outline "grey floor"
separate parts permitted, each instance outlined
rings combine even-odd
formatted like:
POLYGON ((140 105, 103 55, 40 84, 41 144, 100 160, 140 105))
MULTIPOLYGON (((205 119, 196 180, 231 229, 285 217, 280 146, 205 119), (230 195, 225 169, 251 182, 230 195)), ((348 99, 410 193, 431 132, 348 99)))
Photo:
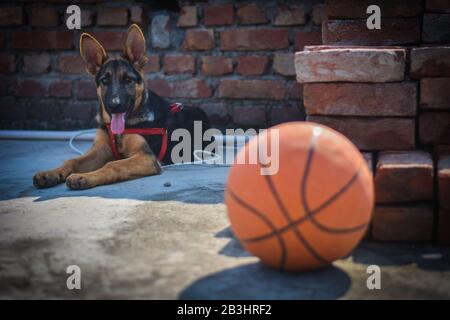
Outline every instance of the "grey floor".
POLYGON ((351 299, 450 298, 450 248, 429 246, 364 243, 357 248, 350 257, 337 261, 330 267, 317 271, 298 274, 286 274, 268 269, 243 250, 230 231, 223 202, 223 194, 228 168, 222 167, 186 166, 168 168, 162 175, 81 191, 70 191, 63 185, 39 191, 32 186, 31 177, 36 171, 54 167, 67 158, 75 156, 66 142, 0 140, 0 298, 66 298, 225 299, 351 299), (77 264, 81 270, 81 290, 68 290, 66 286, 66 267, 77 264), (367 290, 367 265, 378 264, 381 269, 381 290, 367 290), (170 187, 163 186, 169 181, 170 187))

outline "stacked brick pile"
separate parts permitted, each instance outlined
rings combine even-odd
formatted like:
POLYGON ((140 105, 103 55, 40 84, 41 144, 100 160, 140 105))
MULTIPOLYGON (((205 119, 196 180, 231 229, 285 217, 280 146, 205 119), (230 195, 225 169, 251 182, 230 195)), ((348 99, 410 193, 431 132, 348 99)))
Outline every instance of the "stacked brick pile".
POLYGON ((383 1, 330 0, 325 3, 327 19, 322 26, 324 46, 308 47, 296 54, 295 60, 298 81, 304 84, 304 104, 308 120, 324 124, 341 132, 351 139, 360 149, 371 154, 374 166, 376 204, 371 231, 372 239, 380 241, 422 242, 436 241, 442 244, 450 244, 450 151, 450 115, 450 22, 450 2, 437 0, 383 1), (382 30, 369 30, 366 26, 366 8, 373 3, 381 7, 382 21, 382 30))
POLYGON ((295 51, 302 50, 305 45, 321 44, 322 7, 319 1, 248 1, 241 3, 234 1, 154 1, 148 2, 128 0, 108 1, 85 0, 78 3, 82 11, 82 30, 70 31, 65 26, 65 9, 75 1, 62 0, 39 3, 24 1, 3 1, 0 5, 0 127, 26 129, 79 129, 92 126, 93 113, 97 107, 95 88, 78 54, 80 32, 90 32, 113 54, 120 54, 127 28, 132 23, 138 23, 143 29, 147 40, 149 61, 145 69, 149 87, 164 97, 204 108, 216 126, 266 127, 279 122, 304 118, 301 86, 296 82, 293 59, 295 51))

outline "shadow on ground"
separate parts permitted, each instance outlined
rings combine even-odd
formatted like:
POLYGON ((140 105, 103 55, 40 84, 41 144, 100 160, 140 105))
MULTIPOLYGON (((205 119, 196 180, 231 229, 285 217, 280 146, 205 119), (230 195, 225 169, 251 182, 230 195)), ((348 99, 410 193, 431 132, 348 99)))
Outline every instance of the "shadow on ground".
MULTIPOLYGON (((349 255, 354 262, 367 265, 390 266, 401 266, 415 264, 420 269, 441 271, 450 270, 450 247, 446 246, 437 246, 422 244, 408 244, 363 242, 349 255)), ((216 238, 229 238, 229 241, 218 253, 230 257, 246 257, 251 256, 242 246, 239 241, 234 235, 230 227, 227 227, 215 234, 216 238)))
POLYGON ((275 271, 264 266, 260 263, 253 263, 235 267, 209 275, 198 280, 182 291, 179 297, 181 299, 336 299, 344 295, 350 286, 351 281, 348 275, 341 270, 333 266, 324 269, 298 274, 275 271))
POLYGON ((421 244, 412 244, 380 243, 364 242, 356 248, 351 255, 354 262, 368 265, 391 266, 402 266, 414 264, 420 269, 434 271, 441 271, 450 270, 450 247, 442 246, 436 246, 421 244))

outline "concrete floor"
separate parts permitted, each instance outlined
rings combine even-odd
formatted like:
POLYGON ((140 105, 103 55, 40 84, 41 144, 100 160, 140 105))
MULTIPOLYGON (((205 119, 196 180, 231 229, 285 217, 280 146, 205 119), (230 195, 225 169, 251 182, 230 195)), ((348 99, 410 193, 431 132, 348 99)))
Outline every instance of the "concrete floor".
POLYGON ((54 167, 67 158, 75 155, 65 142, 0 141, 0 298, 90 298, 201 299, 351 299, 450 298, 450 248, 440 247, 365 243, 359 246, 350 257, 337 261, 329 268, 312 272, 297 274, 280 273, 266 268, 243 250, 230 231, 223 202, 224 184, 228 168, 222 167, 186 166, 169 168, 161 175, 83 191, 70 191, 63 185, 39 191, 32 186, 31 177, 36 171, 54 167), (70 291, 66 286, 66 267, 75 264, 82 269, 82 289, 70 291), (366 267, 374 263, 381 267, 381 290, 368 290, 366 286, 366 267), (164 187, 165 182, 171 182, 171 187, 164 187))

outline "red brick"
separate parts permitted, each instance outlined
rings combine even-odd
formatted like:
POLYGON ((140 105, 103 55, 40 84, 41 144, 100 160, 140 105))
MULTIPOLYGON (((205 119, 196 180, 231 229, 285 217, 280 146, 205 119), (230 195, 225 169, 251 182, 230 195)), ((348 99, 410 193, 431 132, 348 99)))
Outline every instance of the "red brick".
POLYGON ((426 6, 426 10, 427 12, 440 13, 450 13, 450 2, 447 0, 425 0, 426 6))
POLYGON ((229 51, 244 50, 270 50, 283 49, 287 48, 289 44, 288 37, 288 30, 286 29, 258 28, 260 29, 233 29, 222 31, 220 34, 221 50, 229 51))
POLYGON ((238 64, 236 70, 239 74, 244 75, 261 75, 265 73, 267 68, 268 60, 268 56, 242 56, 238 57, 238 64))
POLYGON ((0 54, 0 74, 11 73, 13 73, 15 70, 16 65, 15 61, 15 57, 13 54, 1 53, 0 54))
POLYGON ((441 210, 438 217, 438 222, 437 239, 437 243, 441 245, 450 245, 450 211, 445 211, 441 210))
POLYGON ((360 116, 415 116, 417 108, 417 84, 402 82, 400 83, 382 83, 378 84, 356 83, 319 83, 305 84, 304 89, 304 103, 307 115, 337 115, 360 116))
POLYGON ((421 38, 420 32, 421 28, 421 20, 414 18, 399 19, 391 18, 382 18, 382 29, 375 29, 371 30, 367 28, 366 20, 329 20, 322 29, 322 39, 324 44, 329 45, 365 45, 374 46, 379 45, 384 46, 399 45, 414 44, 419 42, 421 38))
POLYGON ((203 56, 202 59, 201 73, 204 75, 215 76, 227 74, 234 72, 233 71, 232 59, 219 56, 203 56))
POLYGON ((433 153, 435 157, 438 161, 445 157, 450 156, 450 145, 437 145, 433 146, 433 153))
POLYGON ((432 240, 433 218, 433 212, 431 207, 425 206, 399 207, 387 207, 377 206, 374 211, 372 221, 372 239, 376 241, 401 242, 427 242, 432 240))
POLYGON ((71 97, 72 86, 72 82, 68 80, 60 80, 52 82, 49 86, 49 95, 53 97, 62 98, 67 98, 71 97))
POLYGON ((316 122, 330 127, 340 132, 349 138, 359 148, 363 150, 409 150, 415 148, 415 120, 412 118, 366 118, 344 117, 308 116, 307 121, 316 122))
POLYGON ((34 54, 24 55, 23 60, 23 72, 26 74, 40 74, 47 73, 50 71, 51 65, 51 61, 50 57, 47 53, 43 53, 41 54, 34 54))
POLYGON ((92 10, 86 9, 82 9, 81 12, 81 26, 84 27, 92 26, 94 23, 94 11, 92 10))
POLYGON ((158 55, 150 55, 149 57, 148 55, 148 60, 146 64, 143 69, 143 72, 146 73, 150 73, 159 72, 160 68, 160 64, 159 60, 160 60, 158 55))
POLYGON ((149 89, 153 91, 159 95, 166 97, 175 98, 206 98, 212 96, 212 91, 210 87, 202 80, 198 79, 193 79, 170 82, 164 79, 152 79, 147 82, 149 89))
POLYGON ((305 46, 317 45, 321 45, 322 43, 322 37, 321 32, 315 31, 300 31, 295 34, 295 50, 297 51, 301 51, 303 50, 305 46))
POLYGON ((71 74, 81 74, 86 73, 86 66, 81 56, 77 55, 65 55, 59 57, 58 67, 60 72, 62 73, 71 74))
POLYGON ((58 24, 58 14, 55 8, 49 7, 35 7, 31 8, 31 25, 35 27, 50 27, 57 26, 58 24))
POLYGON ((182 73, 193 74, 195 71, 195 60, 194 56, 188 55, 180 55, 165 55, 163 63, 164 63, 164 70, 166 74, 177 74, 182 73))
POLYGON ((425 152, 417 151, 411 151, 409 152, 384 152, 380 153, 378 162, 376 168, 376 172, 374 181, 376 194, 376 204, 388 204, 408 202, 433 200, 433 163, 431 155, 425 152))
POLYGON ((82 100, 86 100, 97 99, 96 87, 94 81, 90 80, 88 81, 80 80, 82 81, 78 81, 76 89, 76 95, 77 99, 82 100))
POLYGON ((197 8, 194 4, 194 6, 183 6, 180 11, 180 15, 177 24, 178 27, 189 27, 196 26, 198 22, 197 13, 197 8))
POLYGON ((97 24, 100 26, 126 26, 128 23, 128 10, 125 8, 111 8, 99 7, 97 14, 97 24))
POLYGON ((285 76, 295 76, 294 54, 292 53, 278 53, 274 55, 273 66, 273 68, 274 72, 285 76))
POLYGON ((0 96, 6 96, 8 93, 8 80, 4 77, 0 77, 0 96))
POLYGON ((424 14, 423 21, 422 37, 422 41, 426 43, 450 43, 450 14, 424 14))
POLYGON ((297 81, 302 83, 317 82, 334 82, 338 81, 355 82, 384 82, 401 81, 404 79, 405 61, 405 49, 376 48, 337 48, 309 47, 304 50, 295 54, 295 61, 297 76, 297 81))
POLYGON ((198 79, 190 79, 188 80, 177 81, 172 83, 172 97, 177 98, 206 98, 212 96, 212 91, 210 87, 202 80, 198 79))
POLYGON ((32 120, 45 121, 45 122, 58 120, 59 116, 59 112, 60 110, 58 105, 54 104, 50 104, 46 101, 41 99, 35 99, 26 104, 26 120, 32 120))
POLYGON ((435 77, 450 76, 450 47, 425 47, 423 48, 413 48, 411 52, 411 69, 410 73, 413 78, 431 77, 435 77))
POLYGON ((366 12, 368 6, 375 4, 379 6, 380 8, 382 18, 401 17, 410 17, 419 16, 422 11, 422 0, 410 0, 406 1, 402 0, 379 0, 375 1, 369 0, 326 0, 326 13, 329 19, 334 19, 338 18, 347 19, 365 19, 369 16, 366 12))
POLYGON ((23 10, 21 6, 17 6, 13 7, 1 7, 0 14, 0 27, 17 26, 21 26, 24 22, 24 17, 23 10))
POLYGON ((279 5, 276 12, 275 17, 272 23, 276 26, 284 26, 301 25, 305 24, 305 13, 303 7, 295 6, 279 5))
POLYGON ((172 91, 171 85, 170 84, 167 80, 163 79, 151 79, 147 81, 147 84, 148 88, 157 94, 164 97, 171 97, 172 91))
POLYGON ((299 100, 303 101, 303 85, 297 82, 293 82, 289 87, 288 92, 288 99, 299 100))
POLYGON ((41 82, 34 80, 33 80, 27 79, 29 80, 25 80, 18 82, 15 95, 22 97, 36 97, 45 96, 47 92, 46 88, 41 82))
POLYGON ((130 21, 131 23, 135 23, 142 26, 144 25, 146 21, 145 14, 143 7, 140 5, 135 5, 130 8, 130 21))
POLYGON ((186 50, 209 50, 215 47, 214 40, 214 35, 213 30, 209 29, 210 30, 205 30, 187 30, 185 36, 183 47, 186 50))
POLYGON ((0 119, 3 121, 23 121, 27 120, 26 108, 24 104, 19 102, 12 97, 7 97, 0 100, 0 119))
POLYGON ((327 17, 326 16, 326 9, 324 4, 317 4, 313 6, 312 13, 312 19, 313 23, 317 25, 321 25, 323 21, 325 21, 327 17))
POLYGON ((239 99, 247 98, 250 99, 257 99, 280 100, 284 99, 286 89, 283 82, 272 80, 235 80, 227 79, 225 80, 221 80, 219 84, 218 93, 220 98, 239 99))
POLYGON ((17 77, 12 76, 3 76, 1 79, 3 87, 2 89, 3 91, 2 95, 11 95, 13 96, 17 94, 18 85, 18 81, 17 77))
POLYGON ((241 5, 237 11, 238 23, 242 25, 255 24, 264 24, 269 22, 265 13, 263 9, 258 6, 257 4, 252 3, 250 4, 241 5))
POLYGON ((429 145, 450 144, 450 112, 422 112, 419 116, 419 136, 421 144, 429 145))
POLYGON ((204 24, 208 26, 215 25, 229 25, 233 23, 234 17, 234 10, 232 4, 224 4, 222 5, 208 5, 204 7, 204 24))
POLYGON ((450 214, 450 155, 441 158, 438 162, 438 183, 439 205, 440 209, 446 211, 450 214))
POLYGON ((218 124, 222 125, 227 123, 230 122, 231 116, 226 103, 210 103, 206 102, 208 103, 204 103, 199 106, 206 114, 211 124, 218 124))
POLYGON ((63 105, 63 109, 62 111, 64 119, 79 120, 86 121, 92 121, 95 111, 93 103, 85 101, 76 101, 72 102, 69 102, 63 105))
POLYGON ((420 105, 422 109, 442 109, 450 111, 450 78, 427 78, 421 79, 420 86, 420 105))
POLYGON ((262 106, 247 106, 241 107, 237 106, 232 108, 232 121, 236 124, 242 126, 255 126, 264 127, 266 123, 266 109, 262 106))
POLYGON ((286 122, 295 121, 299 121, 304 119, 304 117, 301 111, 296 107, 273 107, 270 113, 270 117, 269 121, 271 126, 282 123, 286 122))
POLYGON ((18 31, 12 33, 12 48, 22 50, 56 50, 73 49, 73 33, 66 31, 18 31))
POLYGON ((126 33, 124 32, 106 31, 102 32, 93 32, 92 34, 101 44, 106 50, 123 50, 123 47, 125 43, 126 37, 126 33))

